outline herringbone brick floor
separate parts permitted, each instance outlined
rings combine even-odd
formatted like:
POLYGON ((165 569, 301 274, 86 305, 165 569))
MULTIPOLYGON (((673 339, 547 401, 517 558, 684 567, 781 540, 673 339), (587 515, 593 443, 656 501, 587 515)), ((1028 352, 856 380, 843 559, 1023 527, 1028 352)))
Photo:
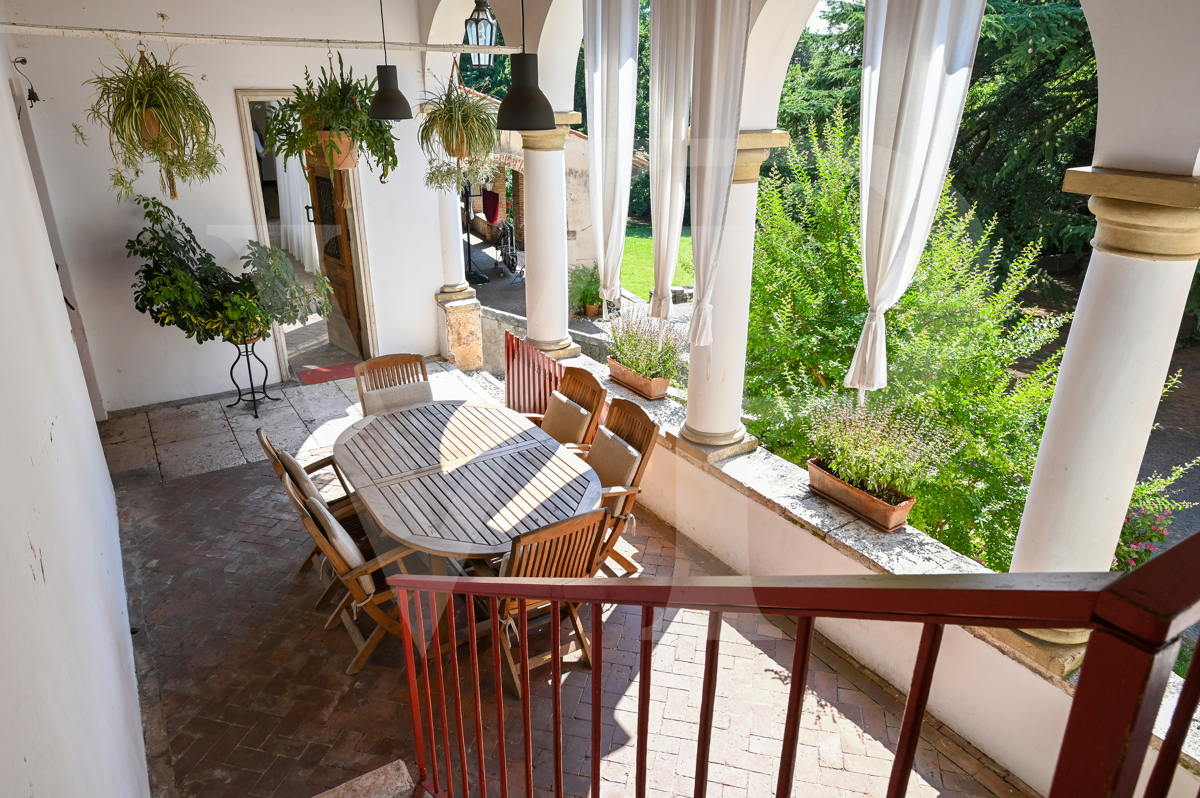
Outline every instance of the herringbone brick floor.
MULTIPOLYGON (((325 614, 312 607, 321 590, 314 573, 295 573, 311 545, 268 464, 258 463, 157 484, 118 486, 128 587, 155 793, 192 798, 227 796, 312 796, 401 757, 413 768, 411 713, 400 645, 390 638, 355 677, 343 673, 355 650, 341 626, 324 631, 325 614)), ((811 663, 796 773, 796 796, 883 795, 903 707, 902 696, 818 635, 811 663)), ((785 628, 760 615, 727 616, 723 632, 708 795, 719 798, 773 794, 793 646, 785 628)), ((656 619, 649 743, 650 796, 692 795, 706 615, 689 611, 669 611, 656 619)), ((602 795, 633 795, 640 619, 637 608, 613 607, 605 611, 604 751, 602 795)), ((1034 795, 1023 785, 930 716, 923 731, 910 795, 1034 795)), ((571 664, 564 670, 564 764, 568 794, 590 794, 590 671, 571 664)), ((644 574, 660 576, 728 573, 670 530, 643 516, 631 541, 644 574)), ((533 727, 536 795, 550 795, 552 763, 549 667, 535 672, 533 727)), ((482 688, 490 795, 498 795, 490 651, 484 643, 482 688)), ((510 785, 520 795, 521 730, 518 700, 505 695, 510 785)))

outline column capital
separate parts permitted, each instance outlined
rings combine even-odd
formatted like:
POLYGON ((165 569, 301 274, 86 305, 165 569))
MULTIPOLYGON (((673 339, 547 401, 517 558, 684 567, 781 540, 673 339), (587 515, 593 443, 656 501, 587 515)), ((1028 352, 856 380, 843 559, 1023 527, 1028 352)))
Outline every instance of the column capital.
POLYGON ((1096 250, 1138 259, 1161 261, 1186 261, 1200 259, 1200 178, 1089 166, 1069 169, 1064 178, 1064 192, 1092 195, 1088 204, 1097 221, 1096 234, 1091 243, 1096 250))
POLYGON ((565 113, 555 113, 556 128, 550 130, 520 131, 523 149, 539 151, 556 151, 565 149, 565 140, 571 125, 582 123, 582 113, 572 111, 565 113))
POLYGON ((785 130, 755 130, 739 132, 737 156, 733 181, 734 184, 758 183, 761 165, 770 154, 771 149, 785 147, 790 144, 790 136, 785 130))

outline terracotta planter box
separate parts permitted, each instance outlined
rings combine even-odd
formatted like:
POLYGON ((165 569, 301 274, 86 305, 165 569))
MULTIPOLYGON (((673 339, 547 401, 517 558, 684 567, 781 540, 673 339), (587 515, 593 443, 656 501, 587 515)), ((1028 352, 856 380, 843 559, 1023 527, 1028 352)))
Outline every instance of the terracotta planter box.
POLYGON ((643 397, 650 400, 657 400, 666 397, 670 381, 667 377, 651 378, 645 377, 633 371, 609 357, 608 364, 613 380, 626 387, 643 397))
POLYGON ((903 527, 911 509, 915 503, 915 498, 907 497, 899 505, 892 505, 862 490, 850 485, 823 468, 814 459, 807 462, 811 490, 815 493, 847 510, 881 531, 893 532, 903 527))
POLYGON ((601 309, 601 305, 584 305, 585 311, 587 317, 592 318, 597 317, 600 313, 601 309))

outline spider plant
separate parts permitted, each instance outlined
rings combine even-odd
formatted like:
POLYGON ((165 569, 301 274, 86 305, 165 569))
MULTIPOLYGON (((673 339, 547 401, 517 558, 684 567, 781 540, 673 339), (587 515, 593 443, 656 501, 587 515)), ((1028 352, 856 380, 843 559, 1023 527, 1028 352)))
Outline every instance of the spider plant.
POLYGON ((487 96, 470 91, 462 85, 456 61, 451 76, 440 92, 428 95, 423 108, 424 116, 417 132, 418 143, 429 160, 424 182, 428 188, 459 194, 467 184, 480 185, 490 183, 496 170, 491 156, 499 141, 496 125, 495 103, 487 96))
POLYGON ((120 201, 134 196, 133 182, 142 174, 144 161, 148 159, 158 164, 161 189, 177 200, 177 180, 189 184, 206 180, 221 170, 222 147, 217 144, 213 119, 190 76, 174 63, 175 49, 170 50, 166 62, 160 62, 155 55, 139 48, 136 58, 117 45, 121 63, 114 68, 102 63, 105 71, 84 83, 97 88, 94 101, 84 114, 88 120, 108 129, 110 149, 116 164, 109 174, 120 201))
POLYGON ((391 170, 399 166, 390 122, 369 118, 369 105, 375 93, 375 79, 354 79, 353 68, 346 70, 340 52, 335 76, 331 57, 328 72, 322 66, 316 82, 306 67, 303 85, 293 85, 294 96, 280 102, 268 113, 264 133, 264 146, 286 160, 296 157, 303 160, 305 154, 323 151, 330 168, 334 169, 334 156, 342 152, 337 137, 328 137, 328 146, 323 146, 321 133, 343 133, 349 138, 351 147, 358 145, 370 169, 373 161, 381 167, 381 182, 385 182, 391 170))

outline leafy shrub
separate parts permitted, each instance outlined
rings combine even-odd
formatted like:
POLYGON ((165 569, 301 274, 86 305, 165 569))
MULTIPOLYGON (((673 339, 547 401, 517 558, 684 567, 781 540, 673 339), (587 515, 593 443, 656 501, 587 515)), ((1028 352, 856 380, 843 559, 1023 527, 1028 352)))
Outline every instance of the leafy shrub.
POLYGON ((650 183, 650 173, 648 169, 639 169, 634 166, 631 182, 628 215, 639 220, 650 220, 651 216, 650 183))
POLYGON ((1129 509, 1123 523, 1120 540, 1113 559, 1111 571, 1130 571, 1149 560, 1170 533, 1169 528, 1173 521, 1173 512, 1195 506, 1193 502, 1182 501, 1171 498, 1171 486, 1186 472, 1200 463, 1200 458, 1174 467, 1170 475, 1165 477, 1155 473, 1135 485, 1129 509))
POLYGON ((217 264, 213 256, 200 245, 189 227, 159 200, 138 195, 134 200, 143 210, 147 226, 126 243, 127 256, 144 259, 135 276, 135 308, 162 326, 176 326, 199 343, 216 339, 239 343, 255 338, 269 338, 271 322, 292 323, 305 320, 314 313, 327 316, 331 309, 329 284, 323 276, 314 276, 314 288, 311 292, 298 281, 290 261, 282 251, 250 241, 250 254, 244 257, 248 270, 236 276, 217 264))
POLYGON ((930 481, 957 450, 958 443, 954 436, 934 418, 887 404, 856 403, 851 396, 841 395, 813 404, 804 415, 809 448, 817 461, 844 481, 892 504, 897 504, 922 485, 930 481))
POLYGON ((571 270, 568 276, 568 294, 569 308, 582 308, 588 305, 597 306, 601 304, 600 290, 601 284, 597 266, 590 267, 576 267, 571 270))
MULTIPOLYGON (((1058 370, 1057 352, 1022 376, 1013 367, 1054 340, 1067 317, 1036 314, 1021 305, 1020 294, 1029 285, 1036 246, 1027 247, 1002 274, 991 252, 990 226, 976 242, 968 232, 972 213, 960 213, 950 192, 944 193, 930 238, 909 291, 887 315, 889 385, 878 398, 900 408, 942 419, 961 445, 931 479, 912 488, 917 501, 909 521, 937 539, 1001 572, 1008 567, 1058 370)), ((752 431, 770 448, 793 462, 803 463, 814 453, 804 415, 810 406, 844 392, 843 382, 868 310, 861 277, 857 144, 838 111, 826 127, 786 155, 790 180, 777 173, 761 180, 750 315, 746 386, 752 431)))
POLYGON ((685 342, 682 334, 672 325, 664 325, 661 342, 659 338, 660 322, 649 317, 642 311, 624 311, 612 324, 609 354, 613 359, 635 372, 647 378, 665 377, 674 380, 679 376, 680 354, 685 342))

